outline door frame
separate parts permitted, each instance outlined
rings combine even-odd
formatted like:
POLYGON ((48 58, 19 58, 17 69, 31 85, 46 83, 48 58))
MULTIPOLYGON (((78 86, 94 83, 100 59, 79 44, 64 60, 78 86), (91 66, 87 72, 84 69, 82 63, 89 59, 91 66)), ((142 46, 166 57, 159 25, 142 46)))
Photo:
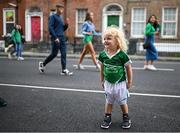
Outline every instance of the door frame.
POLYGON ((36 17, 40 17, 40 22, 41 26, 40 29, 41 27, 40 36, 40 41, 43 41, 43 12, 29 12, 29 10, 26 10, 25 15, 25 35, 26 41, 32 41, 31 34, 31 17, 38 16, 36 17))
POLYGON ((122 6, 116 3, 111 3, 107 5, 103 8, 102 23, 102 32, 104 32, 107 27, 108 22, 107 21, 108 16, 111 15, 119 16, 119 29, 122 29, 123 27, 123 10, 122 6), (108 12, 106 11, 109 6, 111 6, 112 5, 116 5, 120 7, 121 9, 121 11, 112 11, 108 12))

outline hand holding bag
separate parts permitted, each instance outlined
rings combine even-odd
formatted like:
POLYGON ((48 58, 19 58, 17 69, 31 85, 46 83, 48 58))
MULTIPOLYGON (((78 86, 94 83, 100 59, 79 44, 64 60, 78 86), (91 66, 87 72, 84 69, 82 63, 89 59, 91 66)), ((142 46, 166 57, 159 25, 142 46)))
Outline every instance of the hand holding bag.
POLYGON ((148 38, 147 37, 143 45, 143 49, 147 49, 150 48, 150 42, 148 38))

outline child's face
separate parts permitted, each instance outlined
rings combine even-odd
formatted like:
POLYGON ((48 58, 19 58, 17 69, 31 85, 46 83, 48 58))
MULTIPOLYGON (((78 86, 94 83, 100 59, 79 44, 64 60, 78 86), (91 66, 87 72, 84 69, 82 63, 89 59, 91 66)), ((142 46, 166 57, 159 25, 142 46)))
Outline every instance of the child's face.
POLYGON ((106 49, 112 50, 117 49, 116 41, 114 37, 110 35, 105 35, 104 38, 104 45, 106 49))

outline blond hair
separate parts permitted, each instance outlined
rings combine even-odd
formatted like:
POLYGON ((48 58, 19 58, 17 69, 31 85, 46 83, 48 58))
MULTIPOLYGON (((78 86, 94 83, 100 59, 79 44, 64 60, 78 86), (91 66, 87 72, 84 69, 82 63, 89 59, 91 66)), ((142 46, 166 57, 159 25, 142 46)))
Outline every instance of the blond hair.
POLYGON ((111 36, 114 37, 114 38, 116 41, 118 48, 119 49, 126 52, 128 48, 127 45, 125 36, 123 31, 118 29, 119 28, 113 27, 108 27, 104 33, 103 37, 107 36, 111 36))

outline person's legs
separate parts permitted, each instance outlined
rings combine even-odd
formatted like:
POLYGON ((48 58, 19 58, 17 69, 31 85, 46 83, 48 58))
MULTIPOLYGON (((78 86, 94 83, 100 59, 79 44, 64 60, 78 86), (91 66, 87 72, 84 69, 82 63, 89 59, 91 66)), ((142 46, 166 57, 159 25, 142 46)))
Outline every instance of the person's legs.
POLYGON ((95 52, 92 42, 89 42, 87 46, 89 50, 92 57, 93 62, 96 66, 97 64, 96 56, 95 52))
POLYGON ((126 104, 122 104, 124 105, 120 105, 120 107, 122 111, 123 114, 128 114, 128 105, 126 104))
POLYGON ((106 103, 105 106, 105 114, 103 122, 101 125, 101 128, 106 129, 108 129, 112 122, 111 121, 111 117, 113 106, 113 104, 106 103))
POLYGON ((105 97, 106 101, 105 108, 105 112, 104 110, 105 114, 104 119, 102 125, 101 123, 101 128, 106 129, 108 129, 111 124, 111 115, 113 107, 114 102, 115 100, 113 90, 114 85, 113 87, 112 84, 108 83, 110 82, 105 81, 104 83, 105 97))
POLYGON ((16 51, 16 44, 14 42, 13 45, 12 50, 10 54, 13 55, 16 51))
POLYGON ((111 114, 112 113, 113 105, 113 104, 106 103, 105 106, 105 114, 111 114))
POLYGON ((43 65, 45 66, 57 56, 58 52, 58 44, 55 44, 53 41, 52 45, 51 54, 44 60, 43 65))
POLYGON ((82 63, 83 59, 86 54, 87 50, 88 52, 87 45, 84 45, 83 49, 80 56, 78 63, 78 65, 82 63))
POLYGON ((21 58, 22 56, 22 44, 19 44, 19 54, 21 58))
POLYGON ((19 43, 18 46, 19 51, 18 54, 19 52, 18 56, 18 60, 24 60, 24 58, 22 56, 22 44, 19 43))
POLYGON ((97 61, 96 56, 96 54, 92 43, 90 42, 88 45, 88 50, 89 48, 92 58, 93 62, 96 67, 97 70, 100 70, 100 66, 97 61))
POLYGON ((66 44, 64 39, 61 39, 60 42, 60 46, 61 60, 62 70, 65 70, 66 68, 66 44))
POLYGON ((152 60, 148 61, 151 63, 148 64, 153 65, 154 63, 154 61, 152 60))
POLYGON ((39 62, 39 69, 40 73, 44 73, 45 66, 57 56, 58 52, 58 45, 52 42, 51 48, 52 46, 51 50, 51 54, 43 61, 45 62, 39 62))
POLYGON ((122 128, 127 129, 131 127, 131 121, 128 114, 128 105, 127 104, 124 104, 120 105, 123 115, 123 121, 121 125, 122 128))
POLYGON ((19 57, 20 57, 20 44, 18 43, 16 43, 16 56, 19 57))
POLYGON ((62 70, 61 75, 65 75, 69 76, 73 75, 73 72, 70 72, 66 67, 66 43, 64 38, 60 38, 60 43, 61 41, 60 45, 61 59, 62 70))

